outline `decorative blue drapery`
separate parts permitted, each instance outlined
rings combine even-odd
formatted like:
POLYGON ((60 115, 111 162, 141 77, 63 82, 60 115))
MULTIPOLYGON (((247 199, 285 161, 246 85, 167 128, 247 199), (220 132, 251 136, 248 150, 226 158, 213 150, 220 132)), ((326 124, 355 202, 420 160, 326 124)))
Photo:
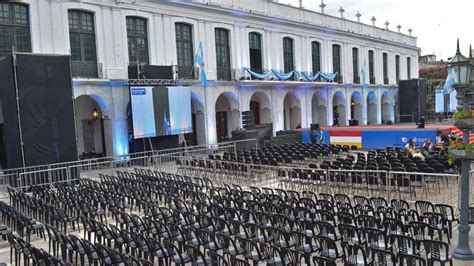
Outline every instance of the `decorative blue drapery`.
POLYGON ((325 81, 329 81, 334 82, 335 79, 337 75, 337 73, 327 73, 319 72, 312 76, 307 72, 303 72, 293 71, 286 73, 281 73, 273 69, 267 72, 261 74, 253 71, 249 68, 244 66, 244 70, 249 73, 252 77, 260 79, 264 79, 269 77, 272 75, 280 80, 286 80, 290 79, 293 75, 295 76, 295 80, 300 80, 302 75, 303 76, 305 80, 312 82, 313 82, 321 78, 325 81))
POLYGON ((301 72, 305 79, 309 81, 313 82, 319 79, 320 76, 320 72, 316 73, 316 75, 312 76, 307 72, 301 72))
POLYGON ((271 70, 272 72, 278 79, 283 80, 288 80, 295 72, 296 71, 292 71, 287 73, 281 73, 273 69, 271 70))
POLYGON ((319 73, 323 79, 327 80, 325 81, 330 81, 334 82, 335 79, 338 73, 337 72, 335 73, 327 73, 319 72, 319 73))
POLYGON ((250 68, 246 67, 244 67, 244 70, 248 72, 251 75, 256 78, 260 79, 264 79, 268 77, 272 74, 272 71, 270 71, 260 74, 251 70, 250 68))

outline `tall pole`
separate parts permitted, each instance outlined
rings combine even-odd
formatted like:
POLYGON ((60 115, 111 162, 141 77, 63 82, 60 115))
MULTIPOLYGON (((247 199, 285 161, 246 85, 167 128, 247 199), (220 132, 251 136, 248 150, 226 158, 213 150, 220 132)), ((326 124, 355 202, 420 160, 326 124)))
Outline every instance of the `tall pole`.
MULTIPOLYGON (((461 260, 470 260, 474 259, 472 252, 469 245, 469 233, 470 229, 469 222, 469 193, 470 189, 469 185, 470 179, 470 158, 461 158, 461 173, 460 196, 460 223, 458 227, 459 234, 458 235, 458 243, 453 253, 453 258, 461 260)), ((468 88, 458 87, 460 88, 456 88, 457 94, 458 105, 462 105, 464 113, 469 113, 469 100, 467 94, 468 88)), ((469 144, 469 129, 463 129, 463 143, 465 146, 469 144)))

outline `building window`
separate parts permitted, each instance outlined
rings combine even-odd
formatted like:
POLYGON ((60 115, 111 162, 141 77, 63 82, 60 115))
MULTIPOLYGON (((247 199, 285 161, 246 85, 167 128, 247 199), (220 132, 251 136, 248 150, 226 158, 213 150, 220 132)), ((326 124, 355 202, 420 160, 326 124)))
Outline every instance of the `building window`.
POLYGON ((72 70, 74 77, 97 78, 98 76, 97 66, 96 43, 95 36, 94 15, 89 12, 78 10, 70 10, 68 13, 69 22, 70 48, 71 52, 72 70))
POLYGON ((311 43, 312 53, 312 69, 313 75, 321 71, 321 62, 320 43, 318 42, 314 41, 311 43))
POLYGON ((395 69, 396 79, 397 85, 400 79, 400 57, 401 56, 397 55, 395 57, 395 69))
POLYGON ((283 39, 283 45, 284 65, 284 72, 286 73, 290 72, 294 70, 294 60, 293 43, 293 39, 286 37, 284 38, 283 39))
POLYGON ((261 36, 260 34, 255 32, 251 32, 250 34, 249 32, 249 37, 250 59, 250 66, 251 70, 258 73, 262 73, 263 72, 262 61, 262 47, 261 36))
POLYGON ((411 79, 411 57, 407 57, 407 79, 411 79))
POLYGON ((217 80, 231 80, 231 67, 230 56, 229 35, 229 31, 225 29, 220 28, 216 28, 215 31, 216 58, 217 74, 217 80))
POLYGON ((0 57, 10 54, 14 51, 19 52, 31 52, 31 44, 29 22, 29 11, 27 5, 15 3, 0 3, 0 57))
POLYGON ((354 48, 356 47, 352 48, 353 66, 353 82, 354 84, 358 84, 360 83, 359 68, 359 52, 358 48, 354 48))
POLYGON ((369 50, 368 54, 369 60, 369 83, 371 84, 375 84, 374 64, 374 51, 370 50, 369 50))
POLYGON ((389 84, 388 69, 388 55, 387 53, 383 53, 383 77, 384 83, 385 85, 389 84))
POLYGON ((192 26, 188 24, 182 23, 175 23, 176 35, 176 44, 177 54, 178 74, 179 78, 184 79, 194 79, 194 74, 193 41, 192 26))
POLYGON ((149 64, 148 42, 148 38, 147 23, 146 19, 141 18, 137 17, 127 17, 126 20, 128 45, 129 63, 134 64, 149 64))
POLYGON ((336 44, 335 44, 333 45, 332 46, 332 50, 333 68, 333 72, 336 73, 337 73, 336 81, 338 82, 342 82, 343 78, 342 80, 341 61, 341 46, 336 44))

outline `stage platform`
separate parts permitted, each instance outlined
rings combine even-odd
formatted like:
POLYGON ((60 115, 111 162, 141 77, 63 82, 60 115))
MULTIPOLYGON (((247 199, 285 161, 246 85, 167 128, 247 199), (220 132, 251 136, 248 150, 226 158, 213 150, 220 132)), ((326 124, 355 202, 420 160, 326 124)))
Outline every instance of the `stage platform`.
MULTIPOLYGON (((426 124, 424 129, 418 129, 414 123, 408 124, 380 125, 354 126, 328 127, 321 127, 323 134, 323 143, 330 144, 356 146, 360 149, 369 149, 386 148, 387 146, 398 147, 404 147, 409 139, 413 139, 418 147, 422 145, 426 139, 430 139, 435 143, 437 134, 448 134, 456 128, 449 124, 426 124)), ((310 128, 301 129, 302 133, 302 140, 307 143, 311 142, 310 132, 310 128)))

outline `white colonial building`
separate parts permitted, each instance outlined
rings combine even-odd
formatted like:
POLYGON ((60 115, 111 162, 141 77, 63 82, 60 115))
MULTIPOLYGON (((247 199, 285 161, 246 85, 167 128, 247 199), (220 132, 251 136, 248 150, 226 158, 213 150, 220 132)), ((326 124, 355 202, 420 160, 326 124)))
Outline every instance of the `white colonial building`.
POLYGON ((334 109, 338 110, 340 124, 347 124, 350 119, 358 120, 360 124, 378 124, 396 119, 397 87, 398 80, 418 77, 418 57, 417 38, 392 30, 282 4, 269 0, 192 0, 188 1, 170 0, 19 0, 0 3, 0 56, 11 52, 13 46, 16 51, 49 54, 71 54, 73 70, 79 152, 95 150, 110 155, 121 155, 129 152, 128 112, 129 108, 128 66, 132 64, 177 65, 180 79, 192 80, 192 106, 195 128, 195 140, 198 144, 213 143, 233 130, 241 127, 241 112, 251 110, 255 112, 256 123, 273 123, 274 132, 285 129, 294 129, 299 123, 304 128, 313 123, 332 125, 334 109), (306 72, 310 75, 320 72, 337 74, 335 82, 311 81, 301 78, 286 80, 274 78, 250 79, 250 74, 243 69, 248 68, 257 74, 274 70, 282 74, 293 71, 306 72), (194 58, 202 42, 208 88, 202 88, 194 58), (90 114, 96 108, 103 118, 90 125, 90 114))

